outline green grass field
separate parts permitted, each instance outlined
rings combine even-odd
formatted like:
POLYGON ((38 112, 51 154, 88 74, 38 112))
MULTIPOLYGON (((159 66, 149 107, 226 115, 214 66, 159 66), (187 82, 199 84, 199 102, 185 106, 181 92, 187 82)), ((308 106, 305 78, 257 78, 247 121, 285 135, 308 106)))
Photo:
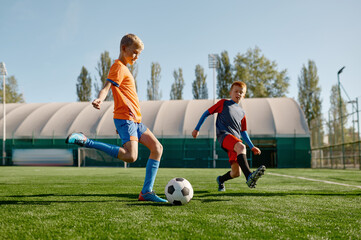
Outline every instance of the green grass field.
POLYGON ((361 189, 353 186, 361 186, 361 171, 353 170, 280 169, 268 169, 265 176, 260 179, 256 189, 248 189, 242 176, 226 183, 227 192, 218 192, 215 180, 217 175, 225 173, 229 169, 160 169, 155 184, 155 191, 163 198, 165 185, 172 177, 184 177, 192 183, 195 192, 193 200, 186 206, 179 206, 136 201, 144 179, 145 168, 86 168, 64 167, 0 167, 0 239, 361 239, 361 189), (307 180, 307 179, 325 180, 348 185, 344 186, 307 180), (272 174, 281 174, 308 178, 306 179, 291 178, 272 174))

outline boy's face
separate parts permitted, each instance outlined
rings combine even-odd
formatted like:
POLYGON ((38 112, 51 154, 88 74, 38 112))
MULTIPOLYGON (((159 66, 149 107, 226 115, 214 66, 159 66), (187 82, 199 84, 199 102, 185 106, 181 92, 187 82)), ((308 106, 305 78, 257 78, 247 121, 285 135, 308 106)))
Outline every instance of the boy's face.
POLYGON ((126 65, 127 64, 133 65, 135 63, 143 49, 136 44, 132 44, 131 46, 125 47, 127 46, 122 46, 123 57, 124 61, 123 63, 126 65))
POLYGON ((237 85, 234 85, 230 92, 231 99, 235 102, 238 103, 245 97, 246 91, 246 87, 243 88, 237 85))

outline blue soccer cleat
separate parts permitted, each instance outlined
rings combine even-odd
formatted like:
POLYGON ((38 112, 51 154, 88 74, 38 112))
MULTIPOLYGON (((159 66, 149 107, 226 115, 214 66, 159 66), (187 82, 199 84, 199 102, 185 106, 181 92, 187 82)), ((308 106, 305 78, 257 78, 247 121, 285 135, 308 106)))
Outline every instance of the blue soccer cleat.
POLYGON ((139 195, 138 201, 144 201, 161 202, 168 202, 168 201, 157 196, 153 190, 152 192, 148 192, 143 194, 142 193, 141 191, 139 195))
POLYGON ((255 188, 256 186, 256 184, 259 178, 263 175, 264 175, 264 173, 266 169, 267 168, 263 165, 260 166, 260 167, 249 175, 247 180, 246 183, 247 184, 249 188, 255 188))
POLYGON ((220 177, 222 176, 218 176, 216 180, 218 184, 218 191, 223 191, 221 192, 225 191, 225 187, 224 183, 221 183, 220 181, 220 177))
POLYGON ((71 134, 70 134, 67 138, 65 142, 67 143, 74 144, 78 145, 83 147, 83 145, 84 147, 87 140, 87 138, 84 134, 80 133, 73 133, 71 134))

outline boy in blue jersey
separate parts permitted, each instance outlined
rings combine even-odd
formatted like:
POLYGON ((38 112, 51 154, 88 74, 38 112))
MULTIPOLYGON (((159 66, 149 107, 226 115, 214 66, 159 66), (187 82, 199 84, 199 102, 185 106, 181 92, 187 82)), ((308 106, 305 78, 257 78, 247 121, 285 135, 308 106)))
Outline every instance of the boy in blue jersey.
POLYGON ((218 190, 221 191, 225 191, 225 187, 224 182, 226 181, 240 176, 241 170, 245 176, 248 187, 255 188, 257 180, 263 175, 266 168, 262 164, 256 171, 252 172, 249 167, 246 155, 246 147, 242 142, 241 138, 245 141, 255 155, 260 155, 261 153, 260 149, 254 146, 248 135, 246 119, 244 110, 240 107, 239 103, 245 96, 247 88, 246 84, 240 81, 237 81, 232 84, 230 92, 231 100, 222 99, 203 113, 195 129, 192 133, 192 135, 195 139, 199 134, 199 129, 207 117, 212 114, 217 113, 216 127, 217 139, 223 149, 228 153, 231 170, 222 176, 217 176, 218 190))

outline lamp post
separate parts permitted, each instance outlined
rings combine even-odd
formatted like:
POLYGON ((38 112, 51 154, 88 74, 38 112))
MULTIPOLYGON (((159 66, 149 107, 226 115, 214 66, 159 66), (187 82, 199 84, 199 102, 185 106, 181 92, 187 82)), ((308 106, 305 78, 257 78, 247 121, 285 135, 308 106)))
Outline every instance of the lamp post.
POLYGON ((346 168, 345 161, 345 151, 344 142, 343 121, 342 104, 341 92, 339 76, 342 72, 344 70, 345 66, 338 71, 337 76, 338 83, 339 101, 339 109, 341 124, 340 123, 341 127, 342 150, 342 156, 344 169, 346 168))
POLYGON ((3 77, 3 135, 2 150, 3 148, 2 155, 2 164, 5 165, 6 155, 5 147, 6 137, 6 106, 5 89, 5 77, 7 74, 7 73, 4 61, 3 63, 2 61, 0 64, 0 75, 4 76, 3 77))
MULTIPOLYGON (((357 131, 358 149, 358 155, 359 167, 361 171, 361 150, 360 133, 360 124, 359 113, 358 98, 355 99, 357 100, 351 100, 346 103, 352 103, 352 111, 354 111, 354 103, 356 106, 355 108, 357 120, 353 120, 353 134, 355 131, 354 123, 357 122, 357 131)), ((355 141, 355 139, 352 140, 355 141)))
MULTIPOLYGON (((345 103, 350 104, 352 104, 352 114, 351 112, 352 116, 352 141, 355 142, 355 130, 356 132, 355 126, 355 122, 357 122, 357 120, 354 120, 354 105, 356 102, 356 100, 350 100, 349 98, 349 101, 345 103)), ((356 167, 356 163, 354 151, 354 144, 352 144, 352 150, 354 163, 354 167, 356 167)), ((357 114, 357 109, 356 112, 357 114)))
POLYGON ((360 149, 361 151, 360 135, 360 124, 359 113, 358 98, 356 98, 356 106, 357 116, 358 132, 358 145, 359 161, 359 168, 361 171, 361 156, 360 149))
MULTIPOLYGON (((332 149, 333 141, 331 133, 332 129, 331 131, 332 127, 331 123, 330 110, 332 109, 329 109, 328 113, 328 117, 329 131, 328 129, 329 139, 330 150, 329 157, 330 155, 331 168, 333 168, 333 162, 332 149)), ((333 134, 334 136, 335 134, 335 130, 333 134)))
MULTIPOLYGON (((216 84, 215 75, 215 71, 219 64, 217 54, 209 54, 208 57, 209 68, 213 68, 213 104, 215 104, 216 100, 216 84)), ((216 150, 216 129, 215 125, 216 119, 214 115, 213 132, 213 168, 217 167, 216 166, 216 161, 217 157, 216 150)))

